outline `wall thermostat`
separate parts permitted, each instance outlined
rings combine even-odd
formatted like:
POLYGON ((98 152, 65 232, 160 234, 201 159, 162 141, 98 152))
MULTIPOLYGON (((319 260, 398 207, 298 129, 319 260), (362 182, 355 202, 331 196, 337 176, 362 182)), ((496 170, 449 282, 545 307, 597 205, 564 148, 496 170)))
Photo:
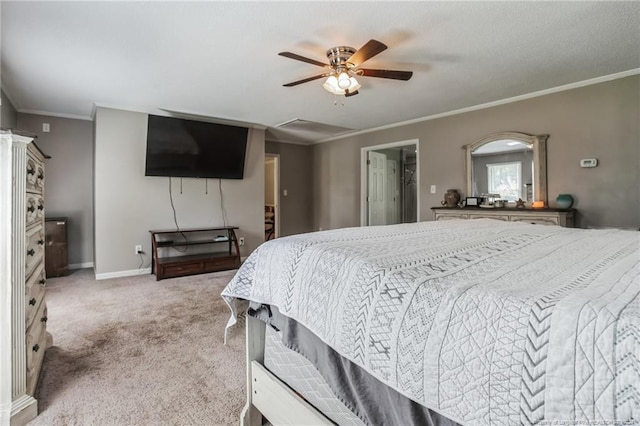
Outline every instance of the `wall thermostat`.
POLYGON ((584 168, 587 168, 596 167, 598 163, 598 160, 596 159, 581 159, 580 162, 580 166, 584 168))

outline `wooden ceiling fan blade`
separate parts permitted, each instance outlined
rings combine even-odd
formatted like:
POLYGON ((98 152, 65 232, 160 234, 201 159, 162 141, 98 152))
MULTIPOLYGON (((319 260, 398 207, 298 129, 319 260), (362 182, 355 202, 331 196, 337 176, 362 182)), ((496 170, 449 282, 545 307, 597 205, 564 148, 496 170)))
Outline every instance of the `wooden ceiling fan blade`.
POLYGON ((347 91, 344 96, 347 97, 355 96, 355 95, 359 94, 359 91, 357 90, 353 92, 349 92, 347 91))
POLYGON ((322 78, 331 75, 331 73, 325 73, 317 75, 311 77, 296 81, 285 84, 282 85, 285 87, 291 87, 304 83, 322 78))
POLYGON ((347 62, 352 64, 356 67, 371 58, 375 56, 388 48, 384 43, 376 40, 371 39, 351 56, 347 61, 347 62))
POLYGON ((358 69, 357 74, 368 77, 372 77, 392 79, 407 81, 412 77, 413 73, 409 71, 387 70, 371 69, 358 69))
POLYGON ((307 58, 297 54, 290 52, 279 52, 278 55, 292 59, 312 64, 318 66, 327 68, 331 67, 329 65, 313 59, 307 58))

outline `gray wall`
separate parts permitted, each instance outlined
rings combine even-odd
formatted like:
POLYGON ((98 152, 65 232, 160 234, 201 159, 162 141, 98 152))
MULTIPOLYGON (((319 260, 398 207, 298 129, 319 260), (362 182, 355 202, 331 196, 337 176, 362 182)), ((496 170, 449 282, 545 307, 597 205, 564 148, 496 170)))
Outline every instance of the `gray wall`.
POLYGON ((605 226, 640 227, 640 96, 640 75, 625 78, 448 117, 377 131, 320 144, 314 145, 314 229, 358 226, 360 218, 360 147, 419 138, 420 144, 420 220, 432 220, 431 207, 439 205, 447 188, 458 188, 465 196, 464 155, 461 147, 491 133, 503 131, 515 131, 533 134, 550 134, 547 144, 548 184, 549 200, 553 207, 556 195, 563 193, 573 194, 576 201, 575 206, 579 211, 578 226, 605 226), (600 163, 595 169, 585 169, 578 167, 580 158, 598 158, 600 163), (437 194, 429 194, 429 185, 437 185, 437 194))
POLYGON ((93 125, 92 121, 18 113, 18 128, 34 133, 38 136, 37 143, 44 153, 52 157, 45 161, 46 170, 45 191, 46 217, 68 217, 67 235, 68 241, 68 260, 71 268, 90 267, 93 261, 93 208, 92 204, 93 190, 92 180, 93 142, 93 125), (42 123, 50 123, 50 132, 46 133, 42 132, 42 123))
POLYGON ((0 128, 11 129, 17 129, 17 114, 15 109, 13 105, 3 90, 0 90, 1 101, 0 110, 0 128))
MULTIPOLYGON (((146 148, 147 114, 105 108, 98 108, 95 115, 94 184, 95 237, 95 264, 97 278, 104 278, 137 270, 140 260, 134 251, 134 245, 142 244, 145 252, 145 267, 149 264, 151 252, 149 230, 175 228, 168 192, 169 177, 144 177, 146 148)), ((244 180, 222 180, 225 207, 229 224, 239 226, 238 236, 245 236, 246 244, 240 252, 244 257, 264 241, 264 131, 252 129, 249 132, 244 180)), ((223 224, 217 180, 209 178, 207 195, 204 179, 183 179, 183 190, 180 194, 180 179, 174 177, 172 188, 178 223, 181 228, 219 226, 223 224)))
POLYGON ((313 147, 309 146, 280 143, 267 141, 265 147, 267 153, 280 155, 280 236, 291 235, 313 231, 312 213, 313 209, 312 184, 313 174, 312 169, 313 163, 312 159, 313 147), (288 195, 283 197, 283 192, 286 188, 288 195))

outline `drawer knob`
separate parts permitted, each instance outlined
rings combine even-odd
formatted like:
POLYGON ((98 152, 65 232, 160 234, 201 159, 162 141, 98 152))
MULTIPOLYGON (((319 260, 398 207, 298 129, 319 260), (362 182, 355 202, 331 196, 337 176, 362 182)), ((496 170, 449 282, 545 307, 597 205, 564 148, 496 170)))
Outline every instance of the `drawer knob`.
POLYGON ((40 180, 44 179, 44 174, 41 172, 40 172, 37 177, 40 180))
POLYGON ((35 298, 31 298, 29 301, 29 305, 35 306, 36 302, 36 299, 35 298))
POLYGON ((34 256, 35 252, 35 250, 34 249, 30 249, 27 251, 27 255, 32 256, 34 256))
POLYGON ((32 349, 34 352, 38 352, 39 348, 40 348, 38 344, 35 344, 32 348, 32 349))
POLYGON ((39 241, 38 239, 38 244, 40 245, 44 245, 44 241, 45 240, 41 239, 39 241))
POLYGON ((45 285, 46 281, 47 280, 43 278, 43 280, 42 278, 39 282, 39 284, 44 285, 45 285))
POLYGON ((46 323, 48 319, 48 318, 49 317, 45 316, 41 318, 41 322, 42 322, 46 323))
POLYGON ((44 205, 43 204, 39 204, 37 208, 39 209, 37 210, 42 210, 44 209, 44 205))
POLYGON ((27 210, 29 212, 33 213, 35 211, 35 207, 32 205, 28 207, 27 210))
POLYGON ((27 174, 32 175, 36 174, 35 173, 35 169, 33 168, 27 168, 27 174))

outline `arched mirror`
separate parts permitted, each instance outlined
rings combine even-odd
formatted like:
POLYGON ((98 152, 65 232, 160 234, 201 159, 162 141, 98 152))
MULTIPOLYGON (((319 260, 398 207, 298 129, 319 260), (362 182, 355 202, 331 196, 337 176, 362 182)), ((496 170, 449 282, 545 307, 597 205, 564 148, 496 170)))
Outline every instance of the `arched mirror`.
POLYGON ((485 137, 465 146, 466 160, 467 196, 474 197, 486 194, 499 194, 499 198, 508 201, 514 201, 521 199, 528 202, 541 201, 547 206, 546 159, 546 142, 549 135, 531 135, 514 132, 500 132, 485 137))

